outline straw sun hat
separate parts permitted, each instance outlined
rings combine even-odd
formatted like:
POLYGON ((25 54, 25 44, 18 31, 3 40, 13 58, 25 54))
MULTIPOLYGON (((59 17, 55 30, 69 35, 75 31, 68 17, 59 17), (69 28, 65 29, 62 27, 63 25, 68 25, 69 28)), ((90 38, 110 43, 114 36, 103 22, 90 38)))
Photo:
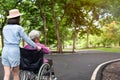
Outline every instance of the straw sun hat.
POLYGON ((8 19, 17 17, 22 15, 19 11, 18 9, 13 9, 9 11, 9 15, 7 17, 8 19))

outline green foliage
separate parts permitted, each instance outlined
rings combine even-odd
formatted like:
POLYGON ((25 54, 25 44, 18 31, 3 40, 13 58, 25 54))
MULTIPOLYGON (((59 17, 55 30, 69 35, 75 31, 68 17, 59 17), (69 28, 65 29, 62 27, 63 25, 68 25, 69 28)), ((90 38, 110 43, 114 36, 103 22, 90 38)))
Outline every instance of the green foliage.
POLYGON ((119 43, 120 39, 119 41, 120 37, 119 38, 120 34, 119 32, 120 30, 120 26, 117 22, 113 21, 113 22, 109 24, 105 24, 107 25, 102 28, 103 32, 101 36, 101 37, 103 41, 102 41, 104 45, 109 46, 111 46, 111 44, 116 43, 114 44, 119 43))
POLYGON ((40 25, 41 22, 40 11, 38 7, 33 3, 29 1, 23 1, 18 5, 18 9, 19 7, 20 9, 23 14, 22 18, 23 18, 21 22, 23 27, 26 27, 28 31, 28 32, 32 30, 33 29, 40 29, 41 27, 40 28, 41 24, 40 25))
MULTIPOLYGON (((74 34, 76 33, 76 46, 80 46, 85 47, 86 43, 86 33, 88 33, 89 31, 90 37, 88 41, 89 41, 90 46, 97 46, 102 45, 111 46, 111 44, 118 44, 116 43, 120 42, 120 21, 119 23, 120 17, 120 11, 119 13, 120 7, 120 0, 54 0, 54 10, 56 14, 57 23, 58 23, 60 31, 59 29, 59 31, 62 44, 67 44, 72 46, 72 42, 71 41, 75 36, 74 34), (114 20, 117 23, 114 25, 110 25, 114 20), (102 29, 100 28, 103 27, 102 29)), ((32 29, 36 29, 41 31, 44 35, 44 21, 43 16, 47 17, 46 18, 46 28, 47 36, 46 34, 47 40, 47 44, 50 45, 55 44, 56 47, 57 43, 56 30, 55 25, 53 19, 53 14, 51 10, 52 0, 0 0, 0 26, 1 28, 4 24, 5 25, 7 15, 9 10, 14 8, 18 8, 23 15, 21 18, 21 24, 25 29, 27 33, 31 31, 32 29)), ((42 34, 41 42, 44 42, 44 38, 42 34)))

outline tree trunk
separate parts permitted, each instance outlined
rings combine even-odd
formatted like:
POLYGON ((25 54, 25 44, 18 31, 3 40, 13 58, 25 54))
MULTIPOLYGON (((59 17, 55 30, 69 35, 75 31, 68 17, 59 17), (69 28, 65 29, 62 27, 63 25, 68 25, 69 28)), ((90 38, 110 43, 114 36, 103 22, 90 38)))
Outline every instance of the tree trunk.
POLYGON ((120 40, 119 42, 119 47, 120 45, 120 40))
POLYGON ((76 38, 74 34, 73 39, 73 47, 72 52, 74 52, 75 48, 76 38))
POLYGON ((1 39, 2 47, 2 49, 4 45, 3 42, 3 38, 2 29, 4 28, 0 28, 1 39))
POLYGON ((44 44, 46 45, 47 44, 47 40, 46 35, 47 35, 46 28, 46 17, 47 16, 43 15, 43 19, 44 27, 44 44))
POLYGON ((55 25, 57 38, 57 49, 59 53, 62 53, 62 46, 60 36, 59 26, 57 21, 56 14, 54 10, 54 2, 55 1, 51 0, 51 8, 53 15, 53 20, 55 25))
POLYGON ((7 20, 7 18, 5 18, 4 21, 3 21, 1 26, 3 27, 0 29, 1 31, 0 30, 1 33, 1 37, 2 47, 2 49, 4 45, 3 40, 3 36, 2 31, 5 24, 7 20))
POLYGON ((76 47, 76 41, 77 35, 76 26, 74 31, 73 38, 73 47, 72 51, 74 52, 74 51, 76 47))
POLYGON ((46 34, 47 36, 46 28, 47 30, 46 25, 46 15, 43 7, 45 6, 42 6, 41 1, 42 0, 36 0, 36 4, 40 9, 40 16, 42 17, 44 29, 44 44, 47 45, 47 41, 46 34))
POLYGON ((86 48, 89 48, 89 27, 87 27, 87 35, 86 44, 86 48))

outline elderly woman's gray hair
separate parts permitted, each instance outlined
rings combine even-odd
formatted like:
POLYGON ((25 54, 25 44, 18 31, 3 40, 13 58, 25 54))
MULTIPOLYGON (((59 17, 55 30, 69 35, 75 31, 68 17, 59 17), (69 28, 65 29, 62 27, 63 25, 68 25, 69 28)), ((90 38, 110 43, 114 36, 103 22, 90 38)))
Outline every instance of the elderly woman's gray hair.
POLYGON ((29 36, 32 40, 36 38, 39 38, 41 33, 41 32, 37 30, 33 30, 28 34, 29 36))

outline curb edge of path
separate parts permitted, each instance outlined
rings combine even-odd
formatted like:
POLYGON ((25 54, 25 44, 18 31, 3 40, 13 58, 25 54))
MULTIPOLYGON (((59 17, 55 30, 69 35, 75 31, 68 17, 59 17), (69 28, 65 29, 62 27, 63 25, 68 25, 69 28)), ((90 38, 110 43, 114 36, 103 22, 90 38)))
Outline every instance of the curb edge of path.
POLYGON ((91 77, 91 80, 100 80, 101 79, 101 75, 102 71, 104 68, 106 66, 111 63, 115 62, 120 61, 120 59, 116 59, 112 60, 102 63, 96 67, 96 68, 93 73, 91 77))

